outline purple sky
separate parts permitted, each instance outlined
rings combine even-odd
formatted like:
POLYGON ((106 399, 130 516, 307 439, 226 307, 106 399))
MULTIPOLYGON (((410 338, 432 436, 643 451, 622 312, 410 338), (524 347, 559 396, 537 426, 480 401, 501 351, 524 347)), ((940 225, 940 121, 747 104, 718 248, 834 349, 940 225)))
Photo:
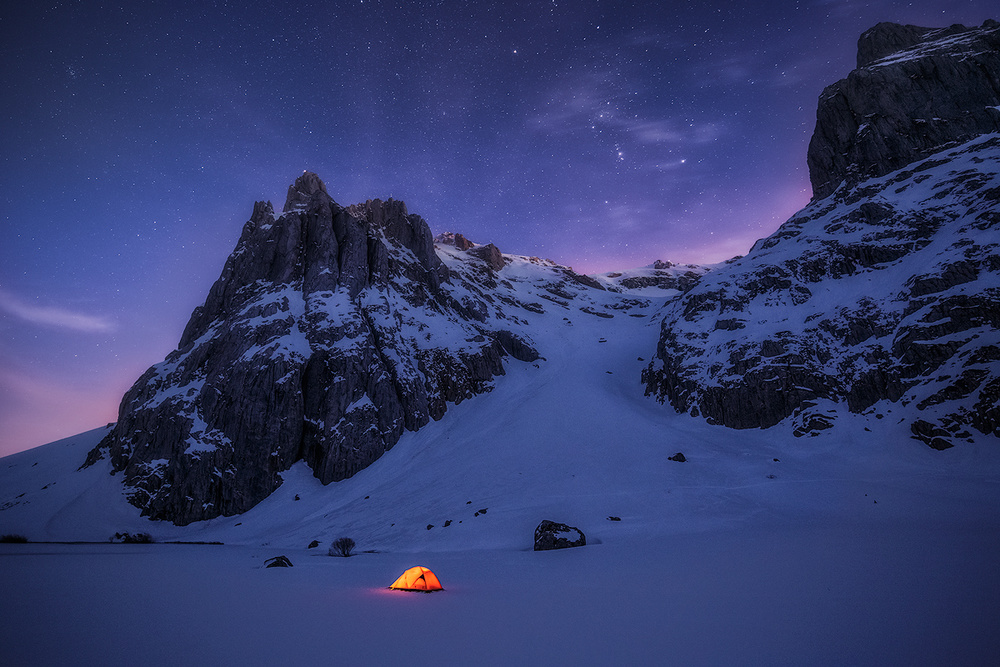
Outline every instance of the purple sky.
POLYGON ((305 169, 319 173, 335 200, 345 205, 372 198, 401 198, 437 232, 456 231, 509 252, 547 257, 586 273, 628 268, 655 261, 716 262, 745 252, 756 239, 768 235, 810 198, 805 156, 820 91, 853 69, 857 36, 880 20, 938 26, 997 18, 995 0, 702 2, 356 2, 214 2, 130 3, 68 2, 6 3, 0 14, 0 138, 0 456, 114 421, 120 396, 143 371, 174 348, 187 320, 217 277, 257 199, 270 199, 280 208, 288 185, 305 169))

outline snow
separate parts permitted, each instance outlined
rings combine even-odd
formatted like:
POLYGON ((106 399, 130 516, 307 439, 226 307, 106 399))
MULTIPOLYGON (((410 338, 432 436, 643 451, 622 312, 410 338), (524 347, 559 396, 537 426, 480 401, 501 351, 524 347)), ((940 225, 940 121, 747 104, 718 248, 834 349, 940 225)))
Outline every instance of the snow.
MULTIPOLYGON (((978 223, 990 201, 976 192, 1000 186, 1000 153, 997 149, 998 134, 992 133, 940 152, 897 171, 856 185, 856 192, 868 193, 863 197, 839 195, 812 202, 772 236, 758 242, 748 256, 716 268, 698 283, 691 294, 710 297, 695 318, 682 312, 685 306, 673 301, 665 310, 675 336, 694 342, 694 352, 684 360, 684 373, 701 387, 717 386, 722 382, 735 382, 737 378, 712 369, 734 368, 730 361, 734 349, 759 350, 763 340, 783 341, 817 368, 824 354, 830 359, 822 364, 830 376, 856 376, 870 366, 869 359, 887 355, 900 335, 928 329, 928 344, 968 341, 980 335, 980 344, 1000 342, 1000 333, 972 327, 950 336, 931 335, 945 321, 919 322, 943 300, 959 295, 974 295, 997 289, 997 273, 983 270, 977 277, 934 293, 921 305, 898 290, 912 278, 937 276, 949 265, 964 261, 970 242, 980 245, 979 253, 996 252, 995 232, 978 223), (831 280, 827 272, 820 281, 807 280, 796 268, 811 261, 830 262, 839 246, 911 245, 904 222, 895 226, 862 224, 851 217, 864 202, 874 202, 893 210, 900 219, 932 220, 941 226, 924 247, 912 247, 896 259, 876 263, 831 280), (824 319, 837 324, 837 314, 880 319, 889 333, 846 347, 824 331, 824 319), (750 299, 755 288, 748 276, 788 279, 793 289, 764 292, 750 299), (743 320, 747 327, 708 329, 704 323, 718 318, 743 320), (722 293, 740 308, 725 310, 725 300, 712 296, 722 293)), ((960 372, 957 365, 946 365, 951 371, 960 372)))
POLYGON ((0 545, 6 605, 0 606, 0 632, 7 664, 409 664, 639 664, 728 665, 754 664, 871 665, 995 664, 1000 651, 994 538, 969 526, 932 525, 773 525, 752 531, 724 530, 542 553, 519 550, 396 554, 359 554, 348 559, 325 556, 326 544, 309 552, 257 547, 170 545, 0 545), (445 591, 432 594, 399 593, 385 588, 409 566, 425 564, 440 577, 445 591), (293 561, 293 568, 263 568, 264 559, 284 553, 293 561))

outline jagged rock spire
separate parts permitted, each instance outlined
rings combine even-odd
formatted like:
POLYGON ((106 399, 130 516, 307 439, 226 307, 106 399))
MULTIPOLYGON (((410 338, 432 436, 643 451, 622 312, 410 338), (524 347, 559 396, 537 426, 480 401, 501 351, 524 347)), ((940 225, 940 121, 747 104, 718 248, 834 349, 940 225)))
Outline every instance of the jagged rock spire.
POLYGON ((318 175, 312 172, 304 171, 288 189, 286 200, 282 212, 287 212, 297 209, 304 209, 314 205, 318 201, 328 203, 332 202, 325 185, 318 175))

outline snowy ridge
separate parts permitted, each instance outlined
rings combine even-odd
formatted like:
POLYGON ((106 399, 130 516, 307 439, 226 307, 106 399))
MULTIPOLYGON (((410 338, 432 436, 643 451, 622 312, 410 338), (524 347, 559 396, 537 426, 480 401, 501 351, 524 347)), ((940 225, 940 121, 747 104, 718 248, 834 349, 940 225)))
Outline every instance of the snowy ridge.
POLYGON ((991 134, 812 203, 770 237, 757 243, 746 257, 714 271, 667 311, 657 357, 644 374, 650 391, 678 408, 735 427, 770 426, 825 399, 845 403, 852 411, 883 414, 913 404, 922 408, 924 421, 933 420, 956 437, 970 438, 969 425, 985 433, 997 433, 996 397, 1000 384, 1000 240, 996 198, 1000 188, 1000 136, 991 134))

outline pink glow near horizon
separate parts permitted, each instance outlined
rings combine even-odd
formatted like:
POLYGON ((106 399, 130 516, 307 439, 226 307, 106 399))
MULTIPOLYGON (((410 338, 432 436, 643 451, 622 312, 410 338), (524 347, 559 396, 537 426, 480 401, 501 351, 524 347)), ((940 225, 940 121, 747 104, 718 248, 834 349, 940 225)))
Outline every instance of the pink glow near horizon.
POLYGON ((6 456, 100 427, 117 420, 117 411, 122 395, 121 384, 117 382, 110 386, 72 388, 53 382, 3 370, 0 374, 0 394, 4 395, 4 410, 0 415, 0 457, 6 456))

